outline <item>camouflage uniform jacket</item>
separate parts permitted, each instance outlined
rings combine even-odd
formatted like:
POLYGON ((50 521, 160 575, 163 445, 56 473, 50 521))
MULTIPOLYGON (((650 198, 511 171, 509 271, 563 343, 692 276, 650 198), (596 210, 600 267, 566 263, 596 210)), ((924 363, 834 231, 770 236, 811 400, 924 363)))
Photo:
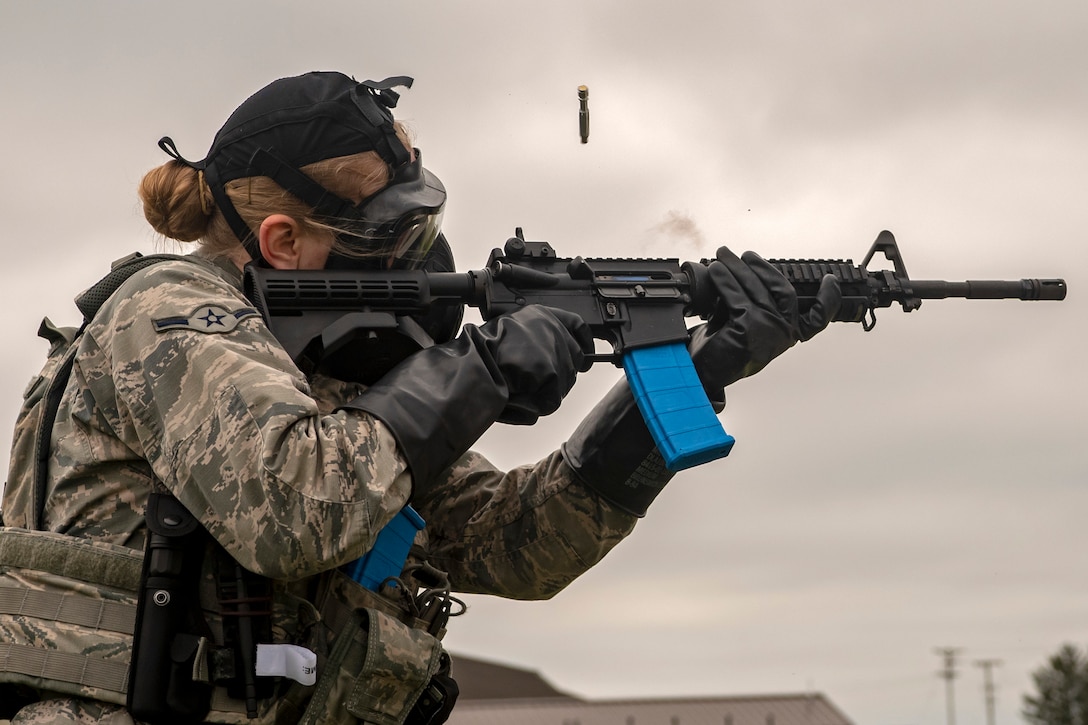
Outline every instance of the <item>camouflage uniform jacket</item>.
MULTIPOLYGON (((201 521, 213 538, 245 568, 278 581, 300 583, 366 553, 380 529, 406 504, 412 492, 412 480, 390 431, 379 421, 359 411, 335 409, 358 393, 361 388, 303 376, 241 293, 241 274, 232 264, 194 257, 152 265, 134 275, 105 304, 84 333, 53 431, 44 529, 141 549, 145 540, 144 507, 156 479, 201 521)), ((580 484, 558 451, 535 463, 505 473, 470 451, 411 503, 428 523, 416 544, 423 544, 430 564, 447 572, 453 590, 527 599, 550 597, 598 561, 633 528, 635 518, 614 508, 580 484)), ((29 493, 12 478, 3 496, 6 525, 26 526, 29 493)))
MULTIPOLYGON (((408 501, 412 482, 390 432, 378 421, 358 411, 331 411, 359 391, 327 380, 306 381, 242 295, 239 271, 192 256, 192 262, 164 262, 135 275, 106 304, 84 334, 54 430, 45 523, 49 530, 143 548, 143 511, 152 479, 157 478, 200 520, 219 543, 246 568, 274 579, 296 580, 352 560, 367 551, 375 535, 408 501)), ((428 523, 430 561, 449 572, 454 590, 538 599, 555 593, 603 556, 633 525, 633 518, 605 504, 578 483, 558 452, 533 465, 504 473, 470 452, 413 504, 428 523)), ((4 505, 9 524, 16 525, 18 506, 4 505)))

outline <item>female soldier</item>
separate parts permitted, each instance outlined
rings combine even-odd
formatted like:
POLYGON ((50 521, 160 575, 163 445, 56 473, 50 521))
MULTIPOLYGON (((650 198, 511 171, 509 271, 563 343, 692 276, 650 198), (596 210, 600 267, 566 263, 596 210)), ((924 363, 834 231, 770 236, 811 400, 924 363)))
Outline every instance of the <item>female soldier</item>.
MULTIPOLYGON (((445 267, 452 263, 438 230, 446 194, 392 118, 396 85, 410 85, 410 79, 359 83, 339 73, 313 73, 276 81, 243 102, 220 130, 203 162, 186 161, 167 138, 159 144, 175 158, 146 175, 139 189, 148 222, 169 239, 200 242, 195 254, 144 265, 107 298, 76 339, 74 363, 56 414, 43 493, 35 496, 31 462, 14 454, 2 512, 7 526, 43 530, 108 547, 181 557, 200 594, 174 633, 149 625, 159 599, 138 613, 136 651, 109 655, 134 659, 128 681, 115 689, 32 679, 38 701, 23 708, 12 722, 132 722, 132 717, 167 722, 442 722, 456 694, 439 639, 458 590, 525 599, 550 597, 597 562, 630 531, 669 477, 624 383, 617 385, 561 448, 539 462, 503 473, 468 448, 496 420, 526 424, 556 410, 593 348, 586 324, 573 314, 534 305, 455 334, 459 317, 420 320, 437 341, 364 385, 327 376, 320 360, 303 374, 242 292, 245 264, 277 269, 445 267), (377 534, 410 503, 425 521, 402 575, 374 591, 353 582, 341 568, 371 550, 377 534), (188 517, 208 534, 199 548, 188 538, 171 553, 167 529, 188 517), (149 686, 145 678, 163 662, 179 664, 149 686)), ((719 296, 718 311, 688 344, 703 382, 711 393, 759 369, 798 340, 811 337, 833 319, 839 293, 832 279, 811 312, 799 316, 792 286, 754 254, 740 259, 723 248, 709 268, 719 296)))

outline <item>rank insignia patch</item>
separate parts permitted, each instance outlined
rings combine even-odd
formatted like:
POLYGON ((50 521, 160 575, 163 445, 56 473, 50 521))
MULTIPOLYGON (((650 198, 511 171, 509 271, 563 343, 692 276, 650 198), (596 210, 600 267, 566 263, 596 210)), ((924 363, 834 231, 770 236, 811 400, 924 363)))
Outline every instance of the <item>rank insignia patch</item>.
POLYGON ((259 314, 257 310, 252 308, 245 308, 232 312, 218 306, 208 305, 199 308, 188 317, 171 317, 154 320, 153 323, 157 332, 163 332, 168 330, 185 329, 208 333, 220 333, 229 332, 236 328, 240 320, 259 314))

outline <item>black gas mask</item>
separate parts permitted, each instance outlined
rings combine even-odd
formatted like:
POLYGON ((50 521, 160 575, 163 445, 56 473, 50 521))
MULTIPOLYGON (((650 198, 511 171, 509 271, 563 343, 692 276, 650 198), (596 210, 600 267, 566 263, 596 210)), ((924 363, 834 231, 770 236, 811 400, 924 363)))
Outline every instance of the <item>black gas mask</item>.
POLYGON ((259 175, 270 177, 286 190, 311 206, 318 219, 339 231, 325 269, 412 269, 421 266, 439 234, 446 196, 445 188, 437 177, 422 166, 422 153, 417 149, 412 150, 414 157, 393 170, 390 184, 358 203, 337 196, 288 163, 273 151, 258 148, 252 160, 252 169, 259 175))
POLYGON ((436 176, 422 166, 421 153, 416 148, 414 160, 396 169, 390 184, 357 206, 348 230, 338 235, 338 245, 330 255, 326 269, 366 268, 413 269, 422 267, 440 233, 446 195, 444 187, 436 176), (373 250, 381 250, 375 258, 373 250))

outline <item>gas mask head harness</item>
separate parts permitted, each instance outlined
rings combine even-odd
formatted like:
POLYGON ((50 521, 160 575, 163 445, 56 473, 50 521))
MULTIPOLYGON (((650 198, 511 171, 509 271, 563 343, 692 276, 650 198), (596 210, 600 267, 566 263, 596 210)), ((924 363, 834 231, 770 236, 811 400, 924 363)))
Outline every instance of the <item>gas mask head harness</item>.
MULTIPOLYGON (((159 141, 160 148, 176 160, 203 173, 218 208, 252 259, 249 270, 267 268, 257 237, 242 218, 224 190, 228 181, 265 175, 312 208, 315 219, 337 230, 336 241, 325 265, 325 270, 425 269, 429 271, 454 271, 452 254, 440 232, 446 193, 440 179, 423 167, 420 151, 409 152, 397 135, 391 110, 400 99, 393 87, 411 87, 414 79, 402 76, 360 83, 341 73, 315 72, 275 81, 243 101, 219 130, 205 159, 196 163, 182 157, 168 136, 159 141), (300 170, 310 163, 374 150, 390 169, 390 182, 378 192, 356 202, 337 195, 300 170)), ((458 306, 428 311, 415 319, 399 318, 395 327, 383 331, 363 330, 336 350, 323 349, 319 335, 295 360, 306 372, 323 371, 342 379, 371 382, 412 349, 451 339, 459 327, 462 309, 458 306), (376 366, 364 362, 360 356, 385 358, 386 362, 376 366)))

